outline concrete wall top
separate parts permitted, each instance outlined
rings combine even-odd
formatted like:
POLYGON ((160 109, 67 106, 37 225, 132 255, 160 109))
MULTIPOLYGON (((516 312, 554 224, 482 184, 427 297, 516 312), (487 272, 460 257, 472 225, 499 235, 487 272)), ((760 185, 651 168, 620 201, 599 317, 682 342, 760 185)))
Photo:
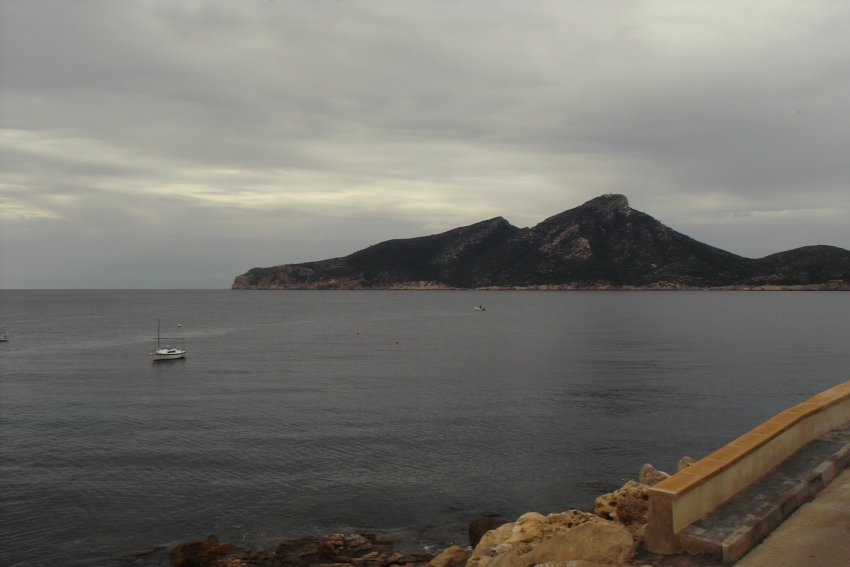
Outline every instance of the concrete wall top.
POLYGON ((850 380, 812 397, 808 400, 784 411, 685 469, 673 475, 652 487, 651 491, 665 493, 676 499, 702 485, 752 454, 788 430, 808 419, 850 399, 850 380))

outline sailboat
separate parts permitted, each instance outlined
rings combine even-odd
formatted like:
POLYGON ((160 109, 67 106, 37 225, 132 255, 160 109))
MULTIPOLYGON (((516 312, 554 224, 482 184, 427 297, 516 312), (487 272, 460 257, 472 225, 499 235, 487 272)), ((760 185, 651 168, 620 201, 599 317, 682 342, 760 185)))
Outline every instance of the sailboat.
POLYGON ((157 326, 156 349, 151 354, 153 361, 181 359, 186 356, 186 349, 180 348, 175 348, 168 344, 163 347, 160 342, 163 340, 181 340, 181 347, 182 345, 183 337, 174 338, 172 337, 161 337, 160 330, 160 321, 158 318, 157 326))

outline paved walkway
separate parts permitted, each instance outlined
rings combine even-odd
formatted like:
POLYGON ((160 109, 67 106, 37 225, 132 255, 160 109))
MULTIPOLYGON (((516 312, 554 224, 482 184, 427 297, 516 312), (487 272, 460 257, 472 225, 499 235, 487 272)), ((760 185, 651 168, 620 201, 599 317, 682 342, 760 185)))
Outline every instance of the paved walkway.
POLYGON ((811 501, 804 504, 778 527, 762 542, 736 563, 734 567, 850 567, 850 469, 846 469, 811 501))

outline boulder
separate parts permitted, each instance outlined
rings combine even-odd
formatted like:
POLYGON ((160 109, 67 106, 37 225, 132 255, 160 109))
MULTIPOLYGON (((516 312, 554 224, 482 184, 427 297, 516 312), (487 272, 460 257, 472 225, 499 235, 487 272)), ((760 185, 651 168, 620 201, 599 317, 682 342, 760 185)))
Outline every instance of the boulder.
POLYGON ((681 471, 689 467, 694 464, 696 460, 688 456, 683 456, 679 461, 677 465, 677 471, 681 471))
POLYGON ((649 504, 648 499, 648 486, 631 480, 617 490, 599 497, 595 501, 594 512, 600 517, 623 524, 628 530, 636 541, 641 541, 645 533, 648 517, 649 504))
MULTIPOLYGON (((537 565, 534 567, 613 567, 609 564, 606 564, 593 561, 575 560, 569 560, 567 561, 545 562, 537 565)), ((632 567, 631 564, 625 564, 618 567, 632 567)), ((641 567, 653 567, 650 565, 645 565, 641 567)))
POLYGON ((478 544, 485 533, 502 525, 509 521, 495 516, 481 516, 469 523, 468 533, 469 543, 470 547, 475 548, 478 544))
POLYGON ((440 553, 429 562, 427 563, 426 567, 463 567, 466 563, 469 557, 469 553, 465 550, 457 545, 454 545, 447 548, 440 553))
POLYGON ((646 463, 641 469, 639 476, 639 483, 648 486, 653 486, 671 476, 665 472, 657 470, 653 465, 646 463))
POLYGON ((483 554, 486 550, 491 549, 509 538, 513 530, 515 523, 509 522, 489 531, 484 534, 478 544, 473 550, 471 558, 475 558, 476 554, 481 549, 483 554))
POLYGON ((596 515, 576 510, 571 510, 563 513, 544 516, 537 513, 527 513, 511 524, 506 524, 485 534, 473 552, 466 567, 527 567, 547 562, 562 562, 579 560, 600 563, 606 565, 618 565, 628 562, 633 556, 635 543, 631 535, 622 525, 603 519, 596 515))

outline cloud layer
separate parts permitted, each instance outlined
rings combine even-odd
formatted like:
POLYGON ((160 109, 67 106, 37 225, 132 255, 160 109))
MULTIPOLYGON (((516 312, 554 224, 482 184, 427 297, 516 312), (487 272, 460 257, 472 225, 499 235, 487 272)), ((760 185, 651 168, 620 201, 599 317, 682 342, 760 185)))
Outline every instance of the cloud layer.
POLYGON ((340 256, 385 239, 430 234, 499 215, 524 227, 606 192, 625 193, 633 206, 700 240, 752 258, 810 243, 850 247, 848 178, 850 78, 850 5, 836 2, 750 1, 742 4, 687 1, 509 2, 215 0, 152 0, 147 2, 7 0, 0 9, 0 223, 0 287, 227 287, 233 276, 251 267, 340 256))

